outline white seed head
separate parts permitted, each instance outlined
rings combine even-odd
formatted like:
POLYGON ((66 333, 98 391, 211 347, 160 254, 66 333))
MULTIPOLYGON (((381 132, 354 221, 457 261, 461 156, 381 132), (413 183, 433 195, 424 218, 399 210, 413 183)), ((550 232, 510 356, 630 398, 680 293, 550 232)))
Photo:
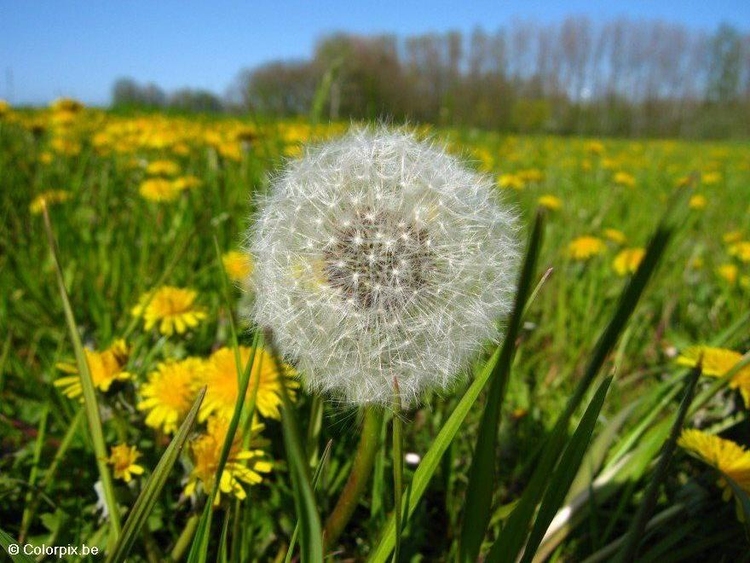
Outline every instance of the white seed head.
POLYGON ((359 129, 337 140, 307 150, 303 158, 290 164, 275 180, 249 235, 249 247, 255 261, 252 281, 257 294, 252 319, 260 326, 272 329, 277 346, 286 358, 297 362, 308 390, 328 393, 348 403, 391 404, 396 380, 403 405, 414 405, 426 390, 447 390, 486 341, 499 338, 497 322, 511 308, 518 253, 515 213, 498 205, 492 181, 463 167, 456 158, 401 131, 359 129))

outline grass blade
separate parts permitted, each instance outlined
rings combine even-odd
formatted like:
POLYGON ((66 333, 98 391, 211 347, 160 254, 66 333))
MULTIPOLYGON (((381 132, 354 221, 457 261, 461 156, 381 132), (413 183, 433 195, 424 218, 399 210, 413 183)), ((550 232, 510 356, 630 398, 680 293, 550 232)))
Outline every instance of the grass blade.
POLYGON ((502 404, 506 393, 517 338, 543 238, 543 214, 537 213, 521 274, 515 308, 510 318, 499 361, 492 375, 492 380, 479 430, 469 473, 464 512, 464 517, 459 546, 459 560, 465 563, 476 561, 485 532, 490 519, 493 494, 495 487, 495 467, 497 438, 502 404))
POLYGON ((586 370, 573 395, 568 402, 564 411, 558 419, 543 450, 535 471, 518 505, 510 517, 489 554, 488 561, 512 561, 517 558, 524 544, 532 517, 548 483, 548 476, 557 462, 559 456, 566 442, 566 435, 570 419, 582 401, 595 377, 623 331, 661 257, 672 234, 672 230, 663 226, 664 220, 656 231, 649 244, 642 262, 623 292, 614 315, 597 342, 586 370))
POLYGON ((577 474, 582 461, 587 451, 592 434, 613 377, 607 377, 600 385, 588 406, 579 424, 564 451, 554 473, 550 479, 531 532, 524 550, 523 562, 529 562, 542 540, 550 524, 567 494, 577 474))
POLYGON ((692 370, 685 388, 685 393, 670 433, 669 439, 665 443, 662 454, 653 476, 646 490, 645 497, 627 534, 624 546, 617 560, 624 563, 635 561, 638 549, 643 537, 643 533, 649 518, 656 504, 660 485, 666 476, 669 464, 677 446, 677 441, 693 397, 696 384, 703 369, 699 366, 692 370))
POLYGON ((109 540, 109 545, 113 545, 117 540, 121 531, 120 515, 116 499, 111 475, 107 463, 108 458, 94 384, 88 365, 82 343, 64 281, 55 239, 46 205, 43 205, 44 224, 50 250, 52 255, 60 294, 65 314, 66 322, 74 350, 81 384, 90 437, 92 441, 97 467, 101 482, 110 523, 109 540))
POLYGON ((205 386, 199 393, 191 409, 164 453, 135 503, 123 528, 122 533, 107 559, 107 563, 116 563, 125 561, 132 545, 149 516, 174 465, 178 459, 193 427, 206 391, 205 386))
POLYGON ((17 548, 22 549, 22 547, 11 536, 1 529, 0 530, 0 546, 2 546, 9 555, 11 559, 14 563, 36 563, 35 559, 30 557, 21 551, 14 554, 10 553, 17 548))
MULTIPOLYGON (((497 347, 485 366, 469 387, 443 426, 414 473, 409 493, 404 500, 402 508, 405 520, 410 517, 426 490, 429 483, 440 464, 444 455, 458 432, 466 417, 490 378, 498 373, 501 348, 497 347)), ((533 264, 536 260, 536 256, 532 256, 532 249, 538 248, 539 242, 532 245, 530 242, 521 275, 511 318, 517 317, 524 308, 521 298, 526 299, 531 283, 533 264)), ((385 563, 395 546, 396 534, 395 517, 392 513, 385 527, 381 539, 370 557, 371 563, 385 563)), ((541 237, 541 225, 537 232, 536 226, 531 237, 541 237)), ((504 340, 508 340, 507 333, 504 340)))

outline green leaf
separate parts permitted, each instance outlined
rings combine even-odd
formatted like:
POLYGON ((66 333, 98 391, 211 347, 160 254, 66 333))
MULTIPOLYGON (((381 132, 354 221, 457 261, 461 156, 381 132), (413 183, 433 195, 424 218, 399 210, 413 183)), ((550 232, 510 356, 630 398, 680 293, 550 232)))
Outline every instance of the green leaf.
POLYGON ((123 528, 122 533, 107 559, 107 563, 113 563, 125 561, 134 542, 148 518, 167 480, 172 469, 178 458, 195 422, 201 404, 207 389, 203 387, 199 393, 191 409, 164 453, 135 503, 123 528))
POLYGON ((509 321, 499 360, 491 376, 492 380, 476 441, 471 467, 468 476, 468 484, 464 506, 464 514, 459 546, 459 560, 465 563, 476 561, 487 526, 490 520, 492 501, 495 488, 495 469, 497 436, 500 423, 501 408, 507 389, 513 359, 515 352, 515 345, 542 242, 543 228, 543 214, 537 213, 521 274, 515 308, 509 321))

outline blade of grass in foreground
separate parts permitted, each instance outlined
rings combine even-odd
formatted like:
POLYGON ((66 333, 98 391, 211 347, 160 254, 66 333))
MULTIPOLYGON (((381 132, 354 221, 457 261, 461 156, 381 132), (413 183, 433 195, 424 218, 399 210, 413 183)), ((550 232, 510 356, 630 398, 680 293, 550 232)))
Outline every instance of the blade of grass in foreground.
MULTIPOLYGON (((443 426, 414 473, 410 488, 410 494, 406 495, 402 507, 405 522, 410 517, 419 502, 435 472, 440 465, 444 454, 454 439, 468 413, 489 380, 498 370, 501 348, 497 347, 485 366, 469 387, 443 426)), ((537 258, 532 251, 538 251, 539 241, 534 238, 541 237, 541 228, 532 230, 532 239, 529 244, 517 291, 512 319, 525 309, 520 299, 528 295, 532 280, 532 270, 537 258)), ((385 563, 395 546, 396 534, 395 514, 391 514, 379 542, 368 561, 375 563, 385 563)))
POLYGON ((577 428, 569 441, 553 474, 550 479, 527 543, 524 549, 524 556, 521 563, 529 563, 542 540, 559 507, 564 501, 585 455, 612 379, 611 375, 602 382, 588 406, 577 428))
POLYGON ((35 559, 30 557, 21 551, 16 554, 11 555, 11 552, 16 548, 20 548, 19 544, 11 536, 1 529, 0 530, 0 546, 2 546, 9 555, 14 563, 36 563, 35 559), (13 550, 10 546, 14 546, 13 550))
POLYGON ((514 310, 509 321, 499 360, 491 376, 492 380, 477 437, 468 478, 469 479, 463 513, 463 524, 460 537, 459 560, 465 563, 470 563, 476 561, 490 519, 495 480, 496 445, 502 405, 506 392, 520 326, 543 237, 543 215, 538 211, 534 224, 523 268, 514 310))
POLYGON ((650 242, 642 262, 623 292, 614 315, 597 342, 586 370, 574 393, 556 423, 542 452, 531 479, 518 505, 506 523, 490 552, 487 561, 495 562, 516 560, 525 542, 534 513, 547 488, 549 474, 557 464, 559 456, 566 444, 569 421, 586 395, 591 384, 623 331, 662 255, 673 231, 662 222, 650 242))
POLYGON ((149 479, 138 497, 124 526, 120 537, 106 560, 107 563, 117 563, 125 561, 131 548, 141 529, 146 522, 165 484, 174 465, 179 457, 183 447, 189 436, 207 389, 203 387, 200 391, 192 407, 165 451, 149 479))
POLYGON ((62 301, 67 325, 74 350, 81 383, 85 409, 95 457, 104 495, 104 499, 110 521, 109 540, 109 547, 117 541, 121 531, 120 515, 116 499, 111 475, 107 463, 107 453, 94 384, 88 365, 82 342, 75 319, 64 281, 55 239, 46 205, 42 208, 46 233, 55 268, 58 286, 62 301))
POLYGON ((702 370, 700 365, 692 370, 687 382, 683 399, 671 430, 670 435, 663 448, 657 467, 645 493, 645 498, 641 503, 635 518, 630 527, 626 536, 625 544, 617 560, 623 563, 634 561, 643 537, 644 530, 656 504, 660 486, 667 473, 668 467, 677 446, 677 441, 694 394, 695 387, 702 370))

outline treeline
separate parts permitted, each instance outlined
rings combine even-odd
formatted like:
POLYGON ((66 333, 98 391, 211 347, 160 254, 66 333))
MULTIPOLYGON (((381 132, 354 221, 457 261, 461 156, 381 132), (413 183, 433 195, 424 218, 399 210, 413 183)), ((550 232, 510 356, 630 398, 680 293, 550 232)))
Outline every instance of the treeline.
POLYGON ((551 26, 524 21, 491 33, 479 28, 469 35, 453 32, 401 38, 391 35, 367 37, 341 33, 322 38, 308 61, 275 61, 239 73, 222 107, 279 116, 308 115, 316 107, 323 117, 334 119, 384 119, 523 132, 631 136, 728 137, 750 135, 750 35, 725 24, 710 34, 667 23, 624 20, 597 25, 586 18, 570 18, 551 26))
POLYGON ((210 91, 199 89, 184 88, 168 94, 156 84, 151 83, 141 84, 130 78, 121 78, 115 82, 112 91, 112 107, 116 109, 169 109, 188 112, 214 113, 224 111, 225 103, 220 97, 210 91))

